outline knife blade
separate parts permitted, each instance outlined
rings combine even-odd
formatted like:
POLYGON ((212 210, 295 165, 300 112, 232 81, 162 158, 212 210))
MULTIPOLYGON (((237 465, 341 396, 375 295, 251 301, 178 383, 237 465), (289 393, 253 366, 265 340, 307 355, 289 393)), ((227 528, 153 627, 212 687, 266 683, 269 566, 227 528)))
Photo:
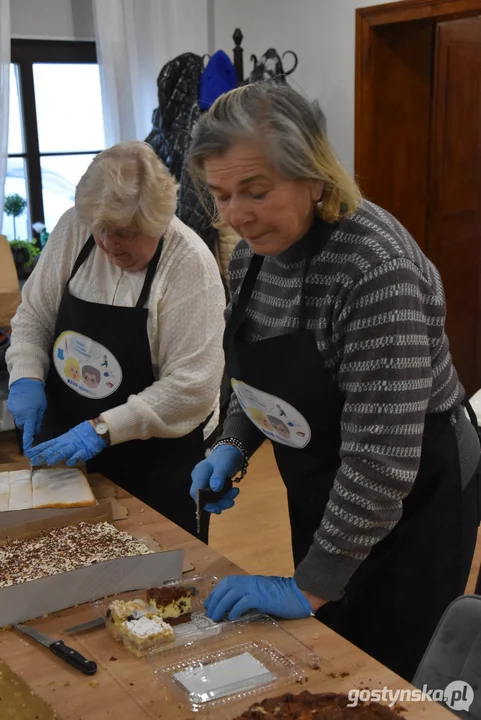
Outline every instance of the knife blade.
POLYGON ((207 504, 214 503, 223 497, 233 486, 233 482, 232 478, 227 478, 224 483, 223 488, 219 491, 214 491, 209 488, 207 489, 201 489, 197 490, 196 501, 197 534, 200 534, 202 512, 207 504))
POLYGON ((68 628, 64 632, 71 634, 90 630, 104 625, 106 620, 102 617, 100 617, 68 628))
POLYGON ((77 651, 65 645, 62 640, 56 641, 35 628, 14 623, 13 627, 17 630, 33 639, 47 648, 58 657, 82 672, 88 675, 94 675, 97 671, 97 666, 95 662, 84 657, 77 651))

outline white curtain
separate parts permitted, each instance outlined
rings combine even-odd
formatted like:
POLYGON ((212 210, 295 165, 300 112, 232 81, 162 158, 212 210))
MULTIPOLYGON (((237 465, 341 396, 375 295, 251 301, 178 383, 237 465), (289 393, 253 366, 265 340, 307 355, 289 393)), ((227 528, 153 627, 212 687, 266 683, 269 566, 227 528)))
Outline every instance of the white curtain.
POLYGON ((0 0, 0 233, 2 229, 6 174, 7 170, 8 144, 9 106, 10 68, 11 49, 10 8, 10 0, 0 0))
POLYGON ((202 55, 208 51, 208 0, 93 0, 94 18, 98 59, 100 70, 106 144, 109 146, 123 140, 144 139, 151 129, 152 112, 157 106, 157 94, 156 79, 163 65, 180 53, 192 52, 202 55))

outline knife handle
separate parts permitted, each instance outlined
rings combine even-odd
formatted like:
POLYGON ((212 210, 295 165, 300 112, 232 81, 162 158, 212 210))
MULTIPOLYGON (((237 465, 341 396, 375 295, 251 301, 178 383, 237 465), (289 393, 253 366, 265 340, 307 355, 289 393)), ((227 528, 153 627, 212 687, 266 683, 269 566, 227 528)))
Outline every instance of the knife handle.
POLYGON ((54 654, 85 674, 92 675, 97 672, 97 666, 95 662, 85 658, 77 651, 65 645, 63 641, 59 640, 51 644, 49 648, 54 654))
POLYGON ((224 496, 227 492, 233 488, 233 482, 232 478, 226 478, 226 479, 222 488, 220 491, 214 491, 209 488, 204 490, 200 490, 200 495, 201 505, 200 509, 203 510, 205 507, 205 505, 216 502, 224 496))

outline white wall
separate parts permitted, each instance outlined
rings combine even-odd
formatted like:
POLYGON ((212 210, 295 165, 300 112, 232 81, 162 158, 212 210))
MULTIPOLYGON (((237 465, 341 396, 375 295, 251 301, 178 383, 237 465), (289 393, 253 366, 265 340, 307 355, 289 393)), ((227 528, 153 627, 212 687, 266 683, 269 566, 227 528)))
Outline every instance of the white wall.
MULTIPOLYGON (((294 87, 319 100, 327 117, 329 135, 340 158, 349 169, 353 170, 354 154, 354 87, 355 65, 355 8, 383 4, 385 0, 195 0, 195 12, 186 8, 192 0, 183 0, 178 9, 179 14, 185 17, 185 27, 171 43, 177 52, 193 51, 201 53, 222 48, 232 57, 233 42, 232 35, 237 26, 244 32, 244 66, 247 73, 251 67, 250 56, 253 52, 259 57, 271 46, 282 52, 290 48, 298 54, 299 66, 289 80, 294 87)), ((13 37, 68 39, 94 39, 94 27, 91 0, 13 0, 11 9, 13 37)), ((286 56, 286 67, 290 66, 291 58, 286 56)))
MULTIPOLYGON (((318 99, 327 117, 328 134, 341 160, 352 172, 354 160, 354 88, 355 66, 355 8, 383 4, 386 0, 273 0, 214 0, 214 36, 217 47, 222 48, 232 57, 232 35, 236 27, 240 27, 244 34, 244 66, 246 74, 251 67, 250 58, 251 52, 260 57, 269 47, 274 47, 281 53, 289 49, 297 53, 299 60, 298 68, 288 80, 292 85, 312 98, 318 99)), ((290 65, 291 59, 288 55, 285 60, 287 69, 290 65)))
POLYGON ((11 0, 11 19, 12 37, 17 38, 40 39, 73 40, 92 40, 94 36, 94 30, 91 0, 11 0))

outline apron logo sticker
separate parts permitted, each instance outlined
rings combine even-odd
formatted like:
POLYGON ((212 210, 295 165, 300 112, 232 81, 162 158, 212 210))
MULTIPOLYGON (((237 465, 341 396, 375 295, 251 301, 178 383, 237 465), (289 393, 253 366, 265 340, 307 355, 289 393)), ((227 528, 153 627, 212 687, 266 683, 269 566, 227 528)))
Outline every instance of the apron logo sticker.
POLYGON ((276 442, 296 448, 303 448, 309 443, 311 436, 310 427, 305 418, 293 407, 281 399, 250 386, 233 378, 231 385, 242 408, 251 421, 269 438, 276 442))
POLYGON ((55 368, 62 380, 72 389, 80 395, 94 399, 100 399, 108 396, 117 390, 122 381, 122 372, 118 362, 108 349, 91 339, 73 331, 65 331, 55 340, 53 355, 55 368))

